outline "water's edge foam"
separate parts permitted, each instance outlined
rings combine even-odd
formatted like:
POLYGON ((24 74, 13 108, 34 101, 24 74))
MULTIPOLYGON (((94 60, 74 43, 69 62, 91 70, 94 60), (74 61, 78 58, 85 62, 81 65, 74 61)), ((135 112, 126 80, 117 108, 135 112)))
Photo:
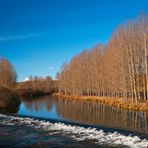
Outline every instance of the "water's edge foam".
POLYGON ((123 134, 124 130, 123 129, 120 133, 120 130, 113 131, 113 129, 98 128, 85 126, 85 127, 80 126, 80 124, 71 124, 67 122, 61 123, 62 122, 47 121, 47 119, 43 120, 44 119, 37 119, 28 117, 8 115, 4 115, 0 114, 0 118, 2 119, 0 123, 0 125, 24 125, 32 127, 36 129, 40 129, 46 131, 52 131, 52 134, 59 132, 65 135, 67 135, 77 141, 89 140, 93 140, 98 144, 103 144, 116 146, 121 145, 128 147, 139 148, 147 148, 148 146, 148 137, 144 139, 141 138, 137 136, 132 135, 129 133, 123 134))
POLYGON ((18 117, 29 118, 36 119, 40 120, 49 121, 52 123, 61 122, 65 124, 69 124, 73 126, 79 126, 87 128, 96 128, 98 130, 102 129, 105 132, 113 132, 115 131, 128 136, 129 135, 135 136, 139 136, 142 139, 146 138, 147 140, 148 138, 148 130, 147 132, 143 131, 134 131, 136 130, 127 129, 111 127, 103 125, 93 125, 84 123, 76 122, 77 121, 73 122, 68 120, 62 119, 57 119, 49 118, 33 116, 23 115, 12 114, 13 116, 18 117))

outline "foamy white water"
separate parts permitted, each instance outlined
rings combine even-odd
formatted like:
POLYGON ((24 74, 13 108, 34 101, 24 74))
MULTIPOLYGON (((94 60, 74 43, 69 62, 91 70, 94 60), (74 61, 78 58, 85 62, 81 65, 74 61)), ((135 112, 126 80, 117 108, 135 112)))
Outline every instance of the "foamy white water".
POLYGON ((12 116, 2 115, 0 113, 0 118, 4 118, 0 121, 0 125, 23 125, 30 126, 34 128, 39 129, 46 131, 52 131, 48 133, 51 135, 53 135, 58 133, 62 133, 63 135, 67 135, 77 141, 89 140, 93 140, 100 145, 104 145, 116 146, 120 145, 133 148, 148 148, 148 140, 146 139, 141 139, 137 136, 130 136, 132 135, 127 136, 117 132, 112 132, 114 133, 109 132, 105 132, 102 130, 98 130, 95 128, 83 128, 85 127, 67 125, 63 123, 57 122, 58 123, 53 123, 46 121, 33 119, 31 118, 25 118, 12 116))

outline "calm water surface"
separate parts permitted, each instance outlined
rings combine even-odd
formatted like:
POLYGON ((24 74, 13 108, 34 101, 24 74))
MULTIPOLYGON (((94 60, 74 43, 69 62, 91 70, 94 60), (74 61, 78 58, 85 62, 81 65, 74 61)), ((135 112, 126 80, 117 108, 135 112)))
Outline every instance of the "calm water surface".
POLYGON ((148 112, 138 112, 125 110, 116 108, 93 102, 86 102, 74 100, 70 100, 62 99, 46 96, 38 98, 26 98, 21 100, 21 104, 19 109, 18 112, 19 115, 25 115, 39 117, 43 117, 51 119, 66 120, 73 122, 77 122, 82 123, 94 125, 103 125, 111 127, 126 129, 130 130, 134 130, 143 132, 148 133, 148 112))

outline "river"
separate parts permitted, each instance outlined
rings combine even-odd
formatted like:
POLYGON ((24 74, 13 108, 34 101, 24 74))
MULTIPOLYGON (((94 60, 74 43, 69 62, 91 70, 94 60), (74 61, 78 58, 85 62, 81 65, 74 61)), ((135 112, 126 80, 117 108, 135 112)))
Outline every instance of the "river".
POLYGON ((38 145, 45 147, 82 147, 134 147, 141 147, 145 148, 148 147, 148 112, 138 112, 121 109, 94 102, 87 102, 83 101, 62 99, 54 97, 48 96, 44 96, 39 98, 22 98, 21 103, 16 112, 16 114, 7 114, 6 115, 7 111, 3 112, 0 117, 0 134, 0 144, 3 146, 8 146, 14 145, 22 147, 28 146, 32 147, 38 145), (7 137, 12 136, 17 130, 17 133, 13 140, 5 137, 4 135, 7 133, 7 137), (23 139, 19 136, 19 132, 20 134, 25 135, 23 139), (5 145, 6 140, 10 142, 5 145), (10 133, 7 131, 11 131, 10 133))

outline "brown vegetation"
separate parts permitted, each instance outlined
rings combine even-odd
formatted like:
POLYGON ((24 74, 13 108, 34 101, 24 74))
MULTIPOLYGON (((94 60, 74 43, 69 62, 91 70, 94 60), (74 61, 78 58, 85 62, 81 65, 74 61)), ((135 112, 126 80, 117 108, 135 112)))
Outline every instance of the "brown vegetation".
MULTIPOLYGON (((59 93, 65 95, 65 96, 70 95, 78 97, 79 96, 97 96, 97 101, 99 97, 102 102, 107 102, 112 105, 125 107, 126 108, 137 108, 135 109, 145 108, 146 104, 139 103, 148 101, 148 64, 147 60, 148 58, 148 16, 142 15, 134 20, 126 22, 126 23, 118 27, 118 28, 113 34, 109 42, 105 45, 99 45, 90 50, 85 50, 80 54, 76 56, 68 63, 63 64, 62 68, 60 72, 57 77, 59 81, 59 93), (117 100, 120 98, 121 102, 117 100), (125 103, 126 102, 133 102, 131 103, 125 103), (106 99, 108 98, 114 98, 112 99, 106 99)), ((95 97, 90 97, 91 99, 95 99, 95 97)), ((147 108, 143 110, 147 110, 147 108)))
POLYGON ((15 83, 16 85, 16 80, 17 76, 15 71, 13 67, 9 61, 3 58, 0 58, 0 86, 8 87, 10 88, 14 87, 15 83))
POLYGON ((0 111, 1 113, 5 113, 7 109, 7 112, 16 112, 20 103, 20 101, 18 95, 14 92, 13 88, 15 87, 16 81, 16 73, 13 67, 9 61, 5 59, 0 59, 0 111))
POLYGON ((50 76, 44 78, 42 77, 36 76, 33 78, 34 77, 30 77, 29 81, 22 82, 17 84, 16 88, 16 92, 17 91, 19 95, 24 96, 30 96, 30 97, 34 96, 38 96, 47 94, 51 94, 54 91, 56 91, 56 81, 53 81, 51 77, 48 77, 50 76))
POLYGON ((19 107, 20 101, 18 95, 16 94, 14 90, 10 89, 9 89, 5 87, 0 86, 0 112, 1 112, 5 111, 6 107, 8 112, 8 110, 11 112, 16 112, 18 105, 19 107))

